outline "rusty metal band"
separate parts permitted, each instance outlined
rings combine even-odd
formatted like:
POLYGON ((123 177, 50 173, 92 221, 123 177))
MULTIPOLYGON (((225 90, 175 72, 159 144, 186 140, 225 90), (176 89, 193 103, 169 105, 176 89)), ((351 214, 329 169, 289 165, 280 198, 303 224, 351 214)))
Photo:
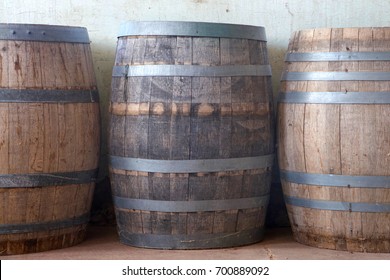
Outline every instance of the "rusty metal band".
POLYGON ((187 65, 142 65, 130 66, 114 66, 112 74, 113 77, 127 77, 164 76, 168 76, 213 77, 221 77, 244 76, 272 76, 271 65, 235 65, 213 66, 187 65))
POLYGON ((390 176, 360 176, 346 175, 326 174, 308 173, 292 171, 280 170, 280 178, 288 182, 299 184, 321 186, 349 187, 354 188, 390 188, 390 176))
POLYGON ((261 168, 272 167, 274 160, 274 154, 254 157, 231 158, 221 159, 209 159, 187 160, 161 160, 137 158, 110 156, 109 159, 111 167, 115 169, 148 172, 171 173, 187 173, 210 172, 218 172, 227 171, 246 170, 257 169, 261 168))
POLYGON ((323 210, 343 211, 354 212, 368 212, 375 213, 390 212, 390 204, 376 203, 369 203, 351 202, 335 201, 321 200, 307 199, 289 196, 284 196, 286 204, 294 206, 323 210))
POLYGON ((283 72, 281 79, 283 81, 390 81, 390 72, 283 72))
POLYGON ((191 234, 151 234, 143 233, 141 234, 131 233, 125 230, 120 230, 128 227, 119 223, 119 237, 121 242, 128 245, 145 248, 174 249, 197 249, 218 248, 231 247, 252 244, 261 241, 264 236, 264 227, 259 227, 233 232, 213 233, 209 234, 205 233, 191 234))
POLYGON ((160 200, 140 199, 122 198, 124 197, 113 196, 113 201, 116 208, 147 211, 170 212, 191 212, 214 211, 221 211, 239 209, 243 209, 258 208, 262 207, 267 208, 269 200, 269 194, 264 196, 244 198, 219 200, 207 200, 185 201, 172 201, 160 200))
POLYGON ((31 187, 54 186, 80 184, 92 183, 96 181, 97 174, 98 170, 94 169, 92 170, 69 172, 47 173, 16 174, 0 174, 0 188, 20 188, 31 187))
POLYGON ((315 52, 311 53, 287 53, 285 59, 286 62, 305 62, 328 61, 390 61, 390 52, 315 52))
POLYGON ((0 102, 5 103, 94 103, 99 102, 99 94, 97 90, 56 90, 34 89, 0 89, 0 102))
POLYGON ((87 224, 90 218, 89 212, 80 216, 72 218, 62 220, 42 222, 33 223, 13 224, 0 224, 0 234, 11 234, 30 233, 44 231, 56 230, 71 227, 87 224))
POLYGON ((390 104, 390 92, 280 92, 279 95, 278 102, 283 103, 290 103, 313 104, 390 104))
POLYGON ((53 42, 80 43, 90 44, 90 42, 88 34, 87 29, 83 27, 61 26, 53 25, 25 24, 8 24, 4 23, 0 25, 0 40, 32 41, 53 42))
POLYGON ((242 25, 219 23, 197 22, 158 21, 130 21, 121 25, 119 32, 118 37, 131 36, 183 36, 206 37, 238 38, 245 39, 251 39, 255 40, 266 41, 265 27, 246 25, 242 25))

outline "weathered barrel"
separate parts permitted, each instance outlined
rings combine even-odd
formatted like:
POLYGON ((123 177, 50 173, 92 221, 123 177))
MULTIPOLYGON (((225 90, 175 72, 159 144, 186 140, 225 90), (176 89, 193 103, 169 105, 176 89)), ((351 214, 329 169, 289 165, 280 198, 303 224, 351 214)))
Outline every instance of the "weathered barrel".
POLYGON ((264 27, 192 22, 129 22, 123 25, 118 41, 115 65, 113 69, 110 115, 109 149, 113 199, 115 208, 120 239, 125 244, 142 247, 176 249, 229 247, 257 242, 262 239, 266 210, 268 202, 274 149, 271 77, 271 71, 268 61, 264 27))
POLYGON ((99 153, 99 113, 98 94, 94 74, 87 30, 80 27, 22 24, 0 24, 0 220, 0 255, 30 253, 72 246, 82 241, 85 235, 93 192, 99 153))
POLYGON ((366 252, 390 252, 390 75, 390 28, 337 28, 335 29, 315 29, 298 31, 292 35, 286 57, 285 70, 282 76, 278 118, 279 160, 284 194, 295 239, 301 243, 322 248, 366 252))

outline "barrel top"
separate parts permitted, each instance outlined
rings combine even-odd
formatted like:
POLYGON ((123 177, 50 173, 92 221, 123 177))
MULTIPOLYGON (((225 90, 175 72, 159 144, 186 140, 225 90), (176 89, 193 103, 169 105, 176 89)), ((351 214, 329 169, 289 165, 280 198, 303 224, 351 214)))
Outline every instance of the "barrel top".
POLYGON ((85 43, 89 44, 90 42, 88 34, 87 29, 83 27, 66 26, 52 25, 28 24, 6 23, 0 23, 0 40, 9 40, 32 41, 55 42, 80 43, 85 43))
POLYGON ((368 27, 360 26, 362 27, 356 26, 353 26, 349 27, 324 27, 310 28, 306 28, 294 31, 297 32, 308 32, 316 30, 317 31, 321 31, 332 30, 336 31, 349 30, 381 30, 390 29, 390 27, 388 26, 382 26, 384 27, 376 26, 368 27))
MULTIPOLYGON (((329 32, 336 32, 334 33, 341 32, 370 32, 370 31, 374 33, 379 32, 388 32, 390 29, 389 25, 384 27, 375 26, 373 27, 326 27, 310 28, 297 30, 291 33, 290 40, 294 38, 303 34, 307 36, 312 36, 315 32, 318 36, 318 34, 325 34, 329 32)), ((354 38, 358 40, 358 37, 354 38)), ((325 36, 324 39, 326 39, 325 36)))
POLYGON ((118 37, 147 35, 154 36, 152 35, 160 36, 183 36, 206 37, 217 37, 232 38, 251 39, 255 40, 266 41, 265 28, 260 26, 242 25, 222 23, 200 22, 188 22, 166 21, 130 21, 121 25, 118 37))

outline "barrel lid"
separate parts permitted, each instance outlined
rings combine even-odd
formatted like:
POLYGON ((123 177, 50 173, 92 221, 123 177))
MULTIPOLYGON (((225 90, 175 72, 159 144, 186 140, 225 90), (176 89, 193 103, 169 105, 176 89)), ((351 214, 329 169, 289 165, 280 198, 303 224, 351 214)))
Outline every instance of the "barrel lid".
POLYGON ((167 21, 130 21, 121 25, 118 37, 147 35, 166 36, 183 36, 206 37, 217 37, 232 38, 251 39, 255 40, 266 41, 265 28, 260 26, 242 25, 222 23, 200 22, 189 22, 167 21))
POLYGON ((82 43, 90 43, 88 33, 86 28, 82 27, 67 26, 51 25, 29 24, 5 23, 0 23, 0 40, 9 40, 32 41, 55 42, 82 43))

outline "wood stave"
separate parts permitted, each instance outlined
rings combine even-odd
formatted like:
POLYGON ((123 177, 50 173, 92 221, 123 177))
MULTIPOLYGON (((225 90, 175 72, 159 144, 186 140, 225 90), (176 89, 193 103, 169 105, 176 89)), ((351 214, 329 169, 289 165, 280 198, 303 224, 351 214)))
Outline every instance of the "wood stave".
MULTIPOLYGON (((54 39, 46 41, 33 39, 15 40, 4 38, 0 41, 0 81, 1 89, 13 92, 39 92, 40 97, 34 101, 20 102, 22 100, 0 101, 0 124, 3 133, 0 134, 0 174, 36 174, 71 173, 97 169, 99 154, 99 122, 99 104, 96 98, 79 103, 70 99, 62 102, 44 100, 46 96, 56 91, 61 92, 71 91, 75 94, 90 94, 97 91, 89 42, 78 42, 77 38, 72 42, 58 41, 54 39)), ((22 186, 1 188, 2 203, 1 208, 0 228, 14 227, 28 228, 30 224, 48 224, 63 220, 75 221, 80 217, 89 215, 95 182, 95 176, 88 183, 26 187, 22 186), (8 209, 14 209, 11 214, 8 209)), ((62 248, 75 245, 84 240, 87 223, 86 219, 83 223, 75 223, 71 226, 60 226, 56 229, 7 234, 0 235, 0 254, 22 254, 62 248)), ((65 27, 67 31, 75 30, 87 39, 86 28, 65 27)), ((56 26, 40 26, 34 25, 32 30, 39 28, 46 28, 54 33, 59 32, 56 26)), ((17 28, 29 28, 29 25, 16 25, 17 28)))
MULTIPOLYGON (((278 103, 279 151, 278 157, 282 170, 295 172, 360 176, 389 176, 389 159, 381 152, 386 150, 388 124, 386 116, 390 108, 388 104, 331 104, 321 103, 317 104, 285 102, 278 103), (359 145, 367 147, 359 149, 359 145)), ((390 231, 387 225, 390 217, 389 213, 377 213, 323 210, 296 206, 287 204, 288 211, 295 239, 301 243, 322 248, 363 252, 390 252, 389 241, 390 231)), ((292 35, 288 49, 290 53, 342 52, 373 52, 384 53, 389 51, 389 28, 336 28, 334 29, 315 29, 298 31, 292 35)), ((284 195, 312 200, 378 204, 388 205, 390 201, 388 189, 384 187, 371 188, 331 186, 296 184, 282 179, 284 195)), ((297 92, 368 92, 381 92, 385 94, 390 91, 390 81, 289 81, 281 80, 281 91, 288 95, 297 92)), ((381 61, 352 61, 285 62, 285 71, 298 72, 322 71, 361 72, 389 72, 390 64, 387 60, 381 61)))
MULTIPOLYGON (((112 77, 110 151, 111 155, 132 157, 181 160, 209 158, 228 158, 233 156, 229 148, 223 148, 216 154, 199 150, 189 154, 188 146, 190 141, 189 132, 190 126, 197 125, 199 131, 204 124, 219 125, 214 118, 221 119, 220 123, 225 123, 228 134, 231 130, 228 124, 233 121, 245 121, 244 116, 249 114, 249 126, 261 125, 270 131, 265 122, 270 122, 271 96, 258 96, 259 100, 252 104, 253 96, 240 98, 240 90, 247 80, 266 90, 270 90, 270 77, 175 77, 112 77), (169 153, 149 150, 150 146, 163 146, 156 143, 149 146, 138 145, 134 142, 123 140, 124 125, 131 122, 144 124, 150 117, 168 123, 173 120, 186 137, 172 138, 178 149, 169 153), (149 96, 142 91, 140 85, 155 84, 154 93, 149 96), (191 87, 196 86, 209 87, 209 94, 197 94, 196 90, 191 92, 191 87), (197 118, 201 123, 191 123, 191 119, 197 118), (221 92, 220 98, 215 99, 215 92, 221 92), (259 116, 264 118, 264 123, 260 124, 258 120, 259 116), (133 94, 122 94, 131 88, 133 94), (135 146, 133 150, 126 148, 135 146)), ((226 235, 264 224, 266 206, 257 208, 244 210, 240 209, 210 212, 187 213, 153 212, 138 210, 116 209, 118 221, 123 232, 144 235, 164 236, 169 244, 164 248, 173 249, 206 248, 235 246, 245 244, 245 240, 231 241, 215 243, 210 242, 213 238, 217 239, 217 232, 226 235), (204 244, 180 245, 180 241, 171 241, 177 238, 184 238, 183 234, 197 239, 199 234, 206 235, 204 244), (245 221, 245 216, 250 217, 245 221)), ((116 65, 157 65, 161 64, 180 65, 201 65, 210 66, 244 64, 268 64, 267 53, 259 55, 255 50, 256 46, 266 50, 265 43, 252 40, 217 38, 197 38, 174 36, 165 37, 161 36, 129 36, 118 38, 116 65), (251 58, 240 59, 235 56, 216 61, 214 52, 216 46, 230 44, 251 44, 251 58), (154 43, 155 48, 150 48, 150 53, 158 53, 159 43, 168 45, 170 55, 164 55, 162 50, 160 56, 146 55, 141 59, 142 51, 133 49, 133 44, 146 46, 154 43), (192 51, 193 46, 204 46, 204 51, 192 51)), ((214 180, 220 180, 221 195, 219 199, 223 199, 224 186, 234 189, 244 181, 262 182, 255 187, 262 190, 262 195, 269 195, 270 167, 256 170, 206 173, 157 173, 109 169, 113 183, 113 194, 129 198, 162 199, 174 201, 199 200, 215 197, 210 191, 214 180), (145 191, 149 188, 157 191, 153 184, 164 185, 161 180, 165 181, 165 191, 158 190, 156 193, 145 191), (191 194, 189 182, 200 189, 195 193, 191 194), (123 181, 135 182, 130 189, 123 181)), ((143 247, 160 247, 136 241, 124 235, 120 238, 124 244, 143 247)), ((270 145, 252 154, 246 152, 248 156, 272 154, 274 148, 270 145)), ((253 182, 245 195, 232 191, 230 196, 234 198, 249 196, 255 189, 253 182)), ((255 237, 246 242, 252 243, 262 239, 262 233, 251 234, 255 237)), ((271 142, 272 132, 263 143, 271 142)), ((242 151, 236 151, 237 157, 245 156, 242 151)), ((146 125, 135 125, 139 129, 146 129, 146 125)), ((139 142, 153 141, 153 137, 139 142)), ((232 141, 225 137, 221 141, 232 141)), ((144 135, 146 130, 138 134, 144 135)))

